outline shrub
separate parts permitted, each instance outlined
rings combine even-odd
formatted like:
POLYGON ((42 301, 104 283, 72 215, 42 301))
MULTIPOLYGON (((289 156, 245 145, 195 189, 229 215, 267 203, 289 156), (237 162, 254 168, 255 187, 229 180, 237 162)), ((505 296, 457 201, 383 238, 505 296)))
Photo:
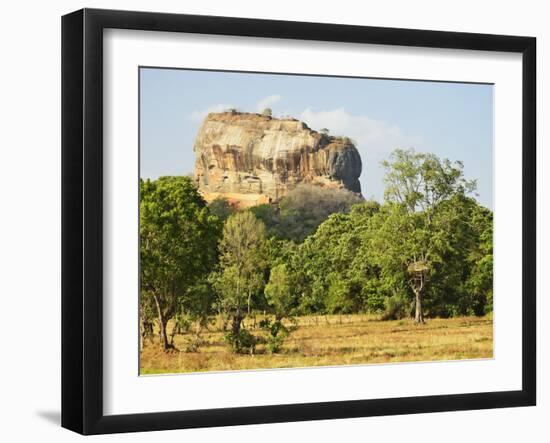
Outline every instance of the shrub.
POLYGON ((185 352, 189 353, 193 353, 198 352, 199 348, 205 344, 206 342, 203 338, 198 335, 196 335, 192 338, 187 340, 184 348, 185 352))
POLYGON ((266 348, 268 352, 272 354, 279 353, 282 347, 284 341, 284 337, 281 335, 277 336, 271 336, 267 339, 266 348))
POLYGON ((265 319, 260 322, 260 327, 268 332, 268 334, 265 338, 266 348, 268 352, 272 354, 280 352, 282 348, 285 338, 289 335, 290 331, 287 327, 284 326, 281 320, 276 320, 272 322, 268 319, 265 319))
POLYGON ((252 354, 255 352, 255 348, 258 341, 256 337, 246 330, 245 329, 241 329, 238 334, 229 333, 225 335, 225 340, 230 346, 233 352, 243 354, 248 353, 252 354))
POLYGON ((406 317, 410 308, 410 302, 406 298, 401 295, 394 295, 389 297, 385 301, 385 308, 383 313, 381 317, 382 320, 396 320, 401 319, 406 317))
POLYGON ((370 313, 377 313, 384 312, 386 309, 387 302, 387 298, 383 293, 377 292, 368 293, 365 303, 365 310, 370 313))

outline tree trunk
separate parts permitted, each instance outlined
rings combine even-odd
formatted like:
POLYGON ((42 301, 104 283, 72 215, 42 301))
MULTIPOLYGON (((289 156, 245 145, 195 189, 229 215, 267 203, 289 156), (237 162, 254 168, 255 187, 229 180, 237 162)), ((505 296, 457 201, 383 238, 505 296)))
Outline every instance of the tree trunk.
POLYGON ((161 348, 166 351, 170 348, 170 346, 167 335, 166 330, 166 320, 162 310, 162 308, 159 297, 155 294, 153 294, 157 310, 159 323, 159 335, 161 348))
POLYGON ((170 337, 170 346, 174 347, 174 339, 177 334, 181 334, 181 326, 177 320, 174 324, 170 337))
POLYGON ((235 338, 236 337, 240 334, 241 325, 243 317, 240 308, 237 308, 237 309, 233 317, 232 328, 232 334, 235 338))
POLYGON ((140 319, 140 351, 142 351, 144 346, 145 336, 146 338, 145 331, 144 322, 140 319))
POLYGON ((415 292, 415 323, 424 323, 424 320, 422 308, 422 289, 421 289, 413 291, 415 292))
POLYGON ((146 322, 140 314, 140 350, 143 350, 145 340, 147 336, 148 330, 146 322))

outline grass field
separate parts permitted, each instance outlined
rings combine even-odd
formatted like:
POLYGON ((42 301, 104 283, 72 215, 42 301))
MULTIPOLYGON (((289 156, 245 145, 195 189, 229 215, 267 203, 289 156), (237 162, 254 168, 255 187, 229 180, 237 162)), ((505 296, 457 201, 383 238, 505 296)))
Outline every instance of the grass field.
MULTIPOLYGON (((428 319, 424 325, 416 325, 410 320, 380 321, 375 318, 361 315, 299 317, 299 327, 286 339, 281 354, 267 354, 263 345, 258 345, 254 355, 238 355, 231 353, 223 339, 223 335, 214 324, 202 334, 205 344, 196 352, 184 352, 174 351, 166 353, 159 348, 158 342, 146 343, 141 353, 141 374, 149 374, 235 370, 364 364, 396 362, 493 358, 493 317, 464 317, 448 319, 428 319)), ((175 336, 174 344, 177 349, 184 349, 192 334, 184 334, 175 336)), ((260 336, 264 331, 253 329, 252 325, 246 326, 254 334, 260 336)))

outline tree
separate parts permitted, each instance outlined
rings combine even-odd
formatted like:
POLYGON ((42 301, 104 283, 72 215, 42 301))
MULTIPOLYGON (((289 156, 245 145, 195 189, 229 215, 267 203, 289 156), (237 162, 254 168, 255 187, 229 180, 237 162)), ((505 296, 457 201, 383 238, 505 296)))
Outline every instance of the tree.
POLYGON ((472 214, 470 224, 476 237, 476 241, 473 248, 469 249, 467 260, 470 266, 470 270, 466 284, 467 290, 471 297, 471 303, 473 307, 473 313, 476 315, 482 315, 493 311, 493 216, 492 211, 475 204, 472 214))
POLYGON ((264 204, 249 208, 254 215, 265 224, 269 235, 274 236, 280 239, 292 240, 297 243, 301 243, 307 236, 313 234, 319 225, 327 219, 332 213, 347 213, 354 204, 362 202, 362 196, 345 189, 325 189, 318 186, 307 184, 300 184, 281 199, 279 205, 264 204))
POLYGON ((246 314, 250 314, 253 296, 263 290, 264 280, 264 267, 262 255, 262 247, 265 241, 265 226, 249 211, 234 213, 227 220, 223 229, 223 235, 220 245, 220 271, 214 275, 214 286, 220 297, 219 303, 223 310, 231 316, 232 322, 230 336, 230 341, 237 352, 242 351, 241 330, 242 322, 246 314))
POLYGON ((370 229, 370 220, 380 209, 380 205, 372 200, 351 205, 349 213, 334 213, 319 225, 315 233, 307 237, 299 247, 298 267, 297 272, 302 275, 301 311, 306 314, 314 312, 331 313, 348 313, 364 311, 377 312, 383 309, 385 292, 381 289, 376 267, 372 258, 371 247, 368 242, 369 238, 366 234, 370 229))
POLYGON ((330 283, 329 276, 345 272, 345 259, 338 255, 339 242, 350 230, 349 218, 348 214, 332 214, 318 227, 316 232, 306 238, 299 248, 299 255, 300 271, 305 282, 300 301, 300 309, 304 314, 317 313, 328 313, 330 309, 327 297, 330 283))
POLYGON ((146 341, 149 340, 152 344, 153 340, 153 326, 155 317, 157 317, 157 313, 156 308, 151 297, 140 297, 139 315, 140 331, 140 350, 143 350, 146 341))
POLYGON ((361 196, 345 189, 325 189, 315 185, 301 184, 291 191, 280 202, 279 223, 276 233, 280 238, 285 238, 293 240, 299 244, 309 235, 313 234, 319 225, 327 219, 331 214, 338 213, 347 213, 354 204, 364 201, 361 196))
POLYGON ((267 347, 270 352, 275 353, 279 351, 283 343, 284 338, 288 335, 289 331, 287 327, 283 324, 283 318, 291 318, 297 303, 297 287, 293 279, 292 272, 287 264, 280 264, 271 268, 269 281, 264 290, 266 300, 274 314, 275 320, 272 322, 264 320, 263 324, 264 328, 268 330, 270 334, 268 338, 267 347))
POLYGON ((209 203, 208 206, 211 214, 215 215, 223 222, 232 214, 235 212, 235 208, 233 208, 227 199, 223 198, 216 198, 209 203))
POLYGON ((386 171, 384 179, 386 186, 384 196, 386 201, 400 204, 404 206, 409 214, 422 211, 429 221, 437 207, 442 201, 450 199, 454 195, 464 195, 474 192, 476 188, 476 180, 465 180, 463 173, 463 163, 459 161, 453 162, 447 159, 442 160, 434 154, 426 153, 418 153, 413 149, 407 150, 395 149, 391 155, 391 160, 381 162, 386 171))
POLYGON ((295 304, 296 299, 292 282, 292 278, 286 264, 279 264, 271 269, 269 281, 264 290, 267 302, 272 308, 277 320, 280 320, 289 315, 295 304))
POLYGON ((327 128, 321 128, 319 132, 324 135, 328 135, 329 133, 329 129, 327 128))
POLYGON ((210 214, 204 201, 188 177, 162 177, 155 181, 140 181, 140 281, 142 301, 141 305, 144 310, 150 301, 154 302, 159 324, 161 346, 165 351, 171 347, 166 332, 166 323, 173 317, 184 300, 188 300, 187 306, 204 306, 195 300, 194 294, 191 290, 195 284, 205 277, 217 260, 217 244, 221 227, 218 219, 210 214))
POLYGON ((382 163, 386 170, 385 181, 386 185, 385 198, 389 204, 387 211, 383 211, 377 243, 380 261, 386 273, 390 270, 401 274, 405 273, 414 295, 415 309, 415 322, 424 323, 423 300, 432 270, 452 251, 453 245, 448 230, 464 222, 461 218, 461 214, 444 203, 456 197, 462 197, 476 189, 476 183, 465 179, 463 175, 463 163, 440 159, 433 154, 418 153, 413 150, 397 150, 392 153, 391 160, 382 163))
POLYGON ((186 289, 178 299, 176 310, 174 317, 171 344, 176 333, 180 333, 184 330, 189 330, 193 323, 195 327, 193 336, 187 343, 186 352, 196 352, 198 348, 203 342, 201 335, 202 330, 208 325, 209 315, 213 312, 212 307, 215 300, 213 289, 207 277, 203 273, 203 278, 186 289))
POLYGON ((273 235, 282 238, 280 214, 278 209, 276 205, 270 204, 260 204, 250 208, 249 211, 253 213, 256 218, 263 222, 266 228, 268 235, 273 235))
POLYGON ((356 297, 350 286, 351 282, 349 280, 342 278, 342 274, 334 272, 327 275, 328 288, 326 298, 326 303, 327 311, 332 314, 345 314, 359 311, 360 298, 356 297))
POLYGON ((272 109, 270 108, 265 108, 264 110, 263 108, 262 115, 266 117, 271 117, 272 115, 272 109))

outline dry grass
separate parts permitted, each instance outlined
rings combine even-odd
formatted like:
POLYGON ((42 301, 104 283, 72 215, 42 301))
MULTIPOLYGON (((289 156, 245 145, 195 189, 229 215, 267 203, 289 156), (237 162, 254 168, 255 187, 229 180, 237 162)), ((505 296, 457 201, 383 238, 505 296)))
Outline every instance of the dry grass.
MULTIPOLYGON (((146 344, 141 354, 141 374, 148 374, 276 368, 346 365, 397 362, 493 358, 493 317, 465 317, 449 319, 428 319, 424 325, 415 325, 411 320, 389 321, 380 321, 374 318, 361 315, 323 317, 303 317, 299 319, 299 328, 286 339, 281 354, 268 354, 263 345, 258 345, 255 355, 235 355, 229 351, 223 339, 223 334, 213 325, 203 336, 205 343, 197 352, 191 353, 176 351, 166 353, 160 350, 158 343, 146 344)), ((184 349, 191 335, 176 335, 175 343, 176 349, 184 349)), ((263 330, 253 329, 250 323, 251 333, 262 336, 263 330)))

